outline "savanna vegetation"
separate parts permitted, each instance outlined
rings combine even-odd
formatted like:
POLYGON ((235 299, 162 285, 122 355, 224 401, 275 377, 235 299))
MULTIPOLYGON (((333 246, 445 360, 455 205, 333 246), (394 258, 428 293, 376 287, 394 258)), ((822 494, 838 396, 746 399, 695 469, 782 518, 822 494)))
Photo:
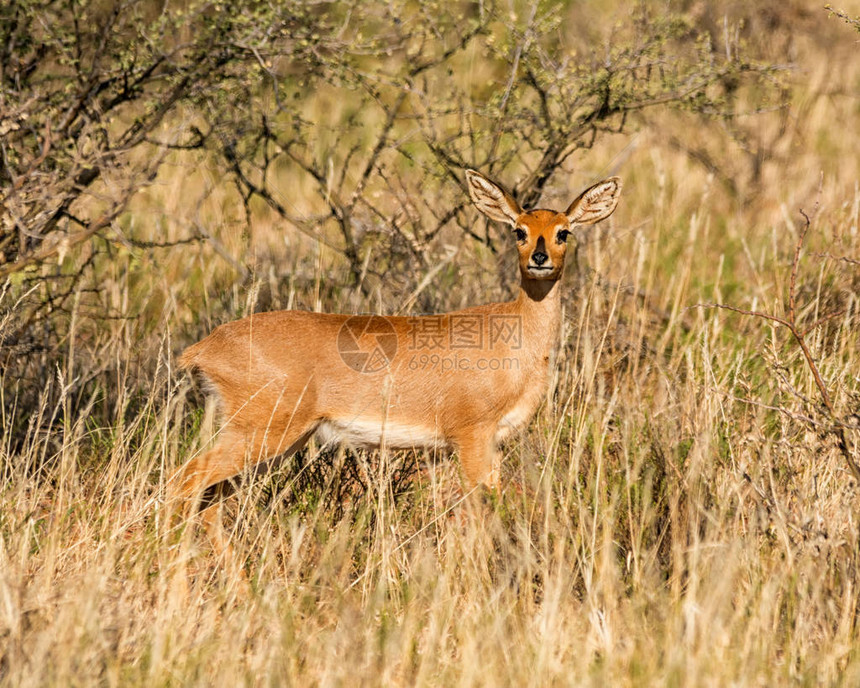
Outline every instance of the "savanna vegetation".
POLYGON ((294 1, 284 2, 10 0, 0 9, 0 682, 9 685, 856 685, 860 679, 860 229, 860 5, 746 2, 294 1), (625 179, 621 204, 610 220, 581 234, 568 262, 558 370, 529 429, 504 445, 502 493, 478 498, 461 490, 456 458, 404 452, 365 453, 313 444, 266 475, 250 476, 224 504, 238 570, 196 528, 167 517, 163 496, 170 472, 208 444, 219 423, 197 384, 175 368, 178 353, 219 324, 261 310, 296 308, 333 312, 434 313, 512 296, 518 283, 510 230, 486 221, 469 203, 463 175, 471 167, 506 184, 522 205, 563 208, 588 184, 614 173, 625 179))

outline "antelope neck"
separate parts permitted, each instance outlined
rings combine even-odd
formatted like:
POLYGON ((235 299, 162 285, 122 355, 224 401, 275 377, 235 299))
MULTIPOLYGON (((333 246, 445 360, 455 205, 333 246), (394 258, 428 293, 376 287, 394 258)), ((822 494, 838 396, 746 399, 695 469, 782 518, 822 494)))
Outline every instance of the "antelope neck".
POLYGON ((560 302, 558 285, 561 279, 549 280, 538 280, 529 278, 523 275, 522 278, 519 299, 522 301, 531 301, 539 304, 556 302, 560 302))
POLYGON ((528 321, 527 326, 531 332, 544 329, 555 334, 560 324, 561 310, 560 280, 534 280, 523 277, 517 303, 520 311, 528 321))

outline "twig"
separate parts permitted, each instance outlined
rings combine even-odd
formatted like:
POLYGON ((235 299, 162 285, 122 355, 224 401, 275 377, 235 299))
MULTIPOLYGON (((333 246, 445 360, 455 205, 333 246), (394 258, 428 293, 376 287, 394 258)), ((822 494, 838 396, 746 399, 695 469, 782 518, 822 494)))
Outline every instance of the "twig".
POLYGON ((813 253, 812 255, 819 258, 823 258, 839 262, 843 262, 852 265, 860 266, 860 259, 856 259, 845 256, 836 256, 829 253, 820 252, 818 253, 813 253))
POLYGON ((802 333, 804 337, 812 331, 824 323, 830 320, 843 315, 847 312, 847 309, 841 309, 820 317, 814 321, 811 325, 804 329, 802 333))

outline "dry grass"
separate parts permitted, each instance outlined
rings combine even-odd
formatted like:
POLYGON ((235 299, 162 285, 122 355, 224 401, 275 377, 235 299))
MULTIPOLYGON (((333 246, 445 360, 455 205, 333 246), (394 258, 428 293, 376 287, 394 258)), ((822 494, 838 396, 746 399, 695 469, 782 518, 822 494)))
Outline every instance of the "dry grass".
MULTIPOLYGON (((837 411, 850 424, 860 405, 860 211, 856 33, 823 17, 818 40, 800 39, 790 130, 778 144, 778 161, 765 167, 752 203, 733 204, 718 180, 670 142, 672 118, 654 122, 633 139, 610 139, 590 153, 583 179, 621 159, 626 184, 622 206, 611 224, 582 241, 576 269, 571 268, 560 364, 549 397, 528 430, 505 447, 506 492, 488 500, 459 499, 457 463, 422 455, 423 468, 406 481, 410 456, 333 455, 313 447, 277 474, 245 486, 231 505, 235 547, 246 559, 246 580, 219 559, 195 531, 165 522, 160 504, 166 475, 199 448, 212 428, 195 389, 173 369, 174 355, 217 322, 260 308, 292 307, 391 312, 406 298, 380 287, 363 300, 336 287, 346 270, 336 254, 260 215, 248 236, 236 200, 206 168, 173 170, 143 196, 124 221, 146 223, 156 240, 180 238, 197 222, 222 240, 174 253, 130 249, 116 253, 114 278, 103 285, 103 307, 123 317, 106 329, 92 325, 83 305, 70 323, 66 366, 45 374, 44 404, 22 432, 4 415, 0 493, 0 680, 7 685, 230 685, 247 684, 396 685, 858 685, 859 679, 860 494, 826 426, 806 423, 820 402, 812 375, 787 333, 760 320, 692 306, 711 301, 783 313, 801 208, 814 215, 798 273, 798 318, 810 323, 835 309, 845 312, 809 333, 810 344, 837 411), (69 380, 115 370, 110 387, 83 398, 69 380), (255 265, 253 278, 243 284, 230 257, 255 265)), ((514 282, 512 256, 495 259, 467 243, 427 289, 438 310, 505 296, 514 282)), ((19 381, 3 379, 4 409, 13 408, 19 381)), ((860 430, 848 430, 849 450, 860 456, 860 430)), ((775 116, 749 125, 765 139, 775 116)))

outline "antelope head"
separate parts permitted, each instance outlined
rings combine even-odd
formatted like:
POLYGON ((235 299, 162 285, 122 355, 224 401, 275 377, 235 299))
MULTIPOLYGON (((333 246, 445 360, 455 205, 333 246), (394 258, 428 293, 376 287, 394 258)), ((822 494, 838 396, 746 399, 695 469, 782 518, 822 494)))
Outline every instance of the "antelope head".
POLYGON ((474 170, 467 170, 466 175, 471 199, 480 211, 491 219, 508 223, 513 229, 518 248, 520 269, 523 280, 559 280, 562 274, 568 243, 576 241, 571 236, 572 228, 578 224, 594 224, 610 216, 616 208, 621 187, 621 180, 617 177, 610 177, 590 187, 581 193, 564 212, 540 209, 524 211, 510 194, 498 185, 474 170))

